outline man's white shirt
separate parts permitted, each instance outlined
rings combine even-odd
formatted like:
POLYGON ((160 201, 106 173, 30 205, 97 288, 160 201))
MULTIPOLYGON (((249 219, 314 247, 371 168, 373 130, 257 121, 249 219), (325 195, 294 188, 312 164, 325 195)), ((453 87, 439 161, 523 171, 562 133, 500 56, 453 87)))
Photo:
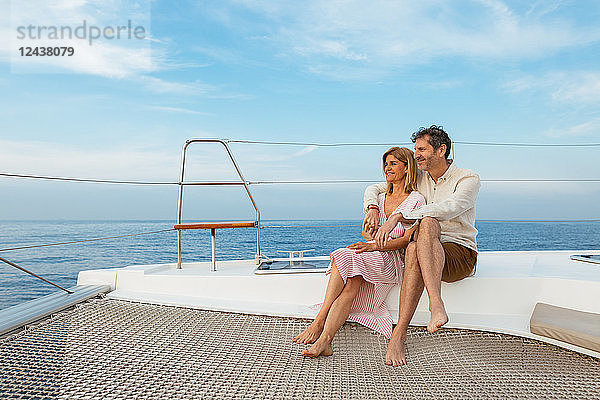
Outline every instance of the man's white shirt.
MULTIPOLYGON (((450 159, 451 163, 445 173, 438 179, 437 183, 432 179, 429 173, 419 170, 417 182, 417 190, 426 198, 426 204, 418 209, 409 211, 401 211, 404 219, 415 220, 426 217, 434 217, 441 225, 441 242, 453 242, 477 251, 476 240, 477 231, 475 227, 475 208, 477 196, 480 186, 479 176, 471 170, 458 168, 450 159)), ((364 208, 366 212, 368 206, 377 204, 377 195, 386 190, 386 183, 380 183, 369 186, 366 190, 364 196, 364 208)))

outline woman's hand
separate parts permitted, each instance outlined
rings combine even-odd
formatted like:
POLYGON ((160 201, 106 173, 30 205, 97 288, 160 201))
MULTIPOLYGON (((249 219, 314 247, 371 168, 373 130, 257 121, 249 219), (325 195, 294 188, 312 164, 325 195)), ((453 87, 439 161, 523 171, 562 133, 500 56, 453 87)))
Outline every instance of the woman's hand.
POLYGON ((369 252, 378 250, 376 243, 370 242, 372 243, 358 242, 347 246, 348 248, 356 250, 356 253, 369 252))
POLYGON ((374 236, 374 240, 379 248, 384 248, 385 242, 389 240, 389 236, 393 229, 395 228, 399 221, 398 214, 389 217, 389 219, 379 228, 374 236))
POLYGON ((373 236, 377 230, 379 222, 379 211, 373 208, 368 210, 363 223, 363 231, 368 233, 373 236))
POLYGON ((368 230, 364 230, 363 228, 362 235, 364 240, 366 241, 370 241, 374 240, 375 236, 375 234, 379 228, 379 225, 378 225, 373 228, 369 228, 368 230))
POLYGON ((364 240, 369 241, 374 240, 374 235, 369 231, 364 231, 363 229, 362 235, 364 240))

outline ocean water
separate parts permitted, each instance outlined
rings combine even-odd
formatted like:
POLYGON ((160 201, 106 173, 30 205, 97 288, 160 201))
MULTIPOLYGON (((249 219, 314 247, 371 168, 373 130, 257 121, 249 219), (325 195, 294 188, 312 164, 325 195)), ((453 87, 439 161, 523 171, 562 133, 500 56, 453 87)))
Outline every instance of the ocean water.
MULTIPOLYGON (((176 246, 176 233, 172 231, 162 233, 78 244, 0 252, 0 256, 34 272, 57 284, 67 287, 76 285, 78 271, 102 268, 117 268, 131 265, 175 262, 177 257, 176 246)), ((478 240, 479 251, 501 250, 514 251, 541 250, 600 249, 600 221, 582 222, 534 222, 478 221, 475 225, 479 231, 478 240)), ((24 246, 139 233, 173 228, 173 221, 0 221, 0 249, 24 246)), ((263 221, 265 228, 261 230, 262 253, 271 257, 284 255, 276 250, 292 250, 315 249, 310 255, 327 255, 333 250, 361 240, 360 221, 263 221)), ((55 292, 57 289, 0 261, 0 309, 55 292)), ((217 260, 253 258, 255 251, 255 229, 228 229, 217 231, 217 260)), ((199 230, 183 232, 183 261, 210 261, 210 236, 208 231, 199 230)))

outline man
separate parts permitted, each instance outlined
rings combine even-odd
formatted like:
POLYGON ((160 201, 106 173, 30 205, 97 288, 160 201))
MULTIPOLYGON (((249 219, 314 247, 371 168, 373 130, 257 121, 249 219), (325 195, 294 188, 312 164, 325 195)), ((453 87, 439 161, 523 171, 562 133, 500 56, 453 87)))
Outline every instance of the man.
MULTIPOLYGON (((449 320, 441 296, 441 281, 454 282, 474 274, 477 256, 475 220, 475 205, 480 183, 479 177, 473 171, 459 168, 448 158, 451 148, 451 141, 441 126, 432 125, 428 128, 422 128, 411 136, 415 151, 415 157, 419 170, 416 189, 425 197, 427 204, 416 210, 392 215, 385 224, 378 229, 375 239, 380 247, 387 239, 388 235, 398 222, 411 223, 419 222, 418 230, 406 249, 404 272, 400 294, 399 319, 390 341, 386 355, 386 364, 396 366, 406 364, 406 348, 405 344, 408 326, 414 314, 423 290, 427 289, 431 316, 427 328, 429 332, 435 332, 449 320)), ((364 202, 367 215, 363 223, 365 229, 377 229, 378 217, 377 194, 385 190, 385 183, 368 186, 365 192, 364 202)))

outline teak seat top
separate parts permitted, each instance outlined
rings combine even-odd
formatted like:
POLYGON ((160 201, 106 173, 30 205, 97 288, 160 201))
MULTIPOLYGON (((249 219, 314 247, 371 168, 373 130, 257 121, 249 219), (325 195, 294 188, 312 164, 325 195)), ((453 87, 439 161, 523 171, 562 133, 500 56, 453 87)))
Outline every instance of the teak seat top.
POLYGON ((256 221, 223 221, 221 222, 214 222, 192 223, 186 223, 178 224, 174 225, 174 229, 178 230, 197 229, 216 229, 239 228, 252 228, 256 227, 256 221))

